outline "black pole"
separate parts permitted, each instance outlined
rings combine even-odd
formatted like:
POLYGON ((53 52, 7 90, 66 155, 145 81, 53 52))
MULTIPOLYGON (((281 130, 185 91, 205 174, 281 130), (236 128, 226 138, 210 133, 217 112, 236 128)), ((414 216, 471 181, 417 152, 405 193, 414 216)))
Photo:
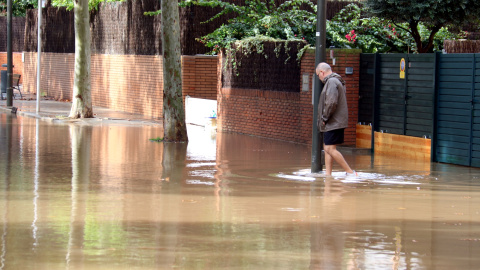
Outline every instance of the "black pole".
POLYGON ((12 78, 13 73, 12 68, 13 64, 12 57, 12 0, 7 0, 7 82, 6 86, 7 94, 7 106, 13 106, 13 99, 12 78))
MULTIPOLYGON (((316 74, 315 75, 313 94, 313 112, 312 135, 312 151, 311 172, 316 173, 322 171, 322 164, 323 134, 320 133, 317 126, 318 112, 318 104, 321 91, 323 85, 316 74)), ((317 0, 317 22, 316 27, 317 31, 316 34, 315 67, 321 62, 326 62, 326 0, 317 0)))

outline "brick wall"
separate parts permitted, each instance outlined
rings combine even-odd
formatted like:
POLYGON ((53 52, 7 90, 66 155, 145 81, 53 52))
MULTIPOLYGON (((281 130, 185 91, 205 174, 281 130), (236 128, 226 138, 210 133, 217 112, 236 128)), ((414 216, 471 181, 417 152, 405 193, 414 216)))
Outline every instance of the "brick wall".
MULTIPOLYGON (((217 94, 218 109, 217 114, 217 129, 224 131, 235 132, 277 139, 310 144, 312 135, 313 116, 312 93, 312 81, 315 74, 315 66, 314 51, 307 51, 301 61, 301 76, 307 75, 309 84, 308 91, 303 91, 292 93, 251 89, 236 89, 219 87, 217 94)), ((345 132, 345 145, 356 145, 356 124, 358 117, 358 105, 360 50, 353 50, 334 49, 332 55, 327 50, 327 55, 334 57, 326 60, 332 66, 333 70, 344 78, 347 84, 347 99, 349 107, 349 126, 345 132), (345 75, 345 67, 353 67, 353 74, 345 75), (332 63, 335 58, 335 65, 332 63)), ((221 82, 221 73, 217 72, 219 82, 221 82)), ((219 70, 221 67, 221 62, 219 57, 219 70)))
MULTIPOLYGON (((93 54, 91 60, 92 105, 133 113, 137 113, 155 117, 162 117, 163 97, 162 57, 157 55, 117 55, 93 54)), ((58 100, 72 100, 73 82, 74 54, 42 53, 41 92, 58 100)), ((184 81, 183 90, 184 95, 188 95, 199 98, 216 99, 216 57, 200 56, 184 56, 182 60, 184 81)), ((24 91, 34 93, 36 92, 36 53, 25 53, 25 76, 24 91)))
MULTIPOLYGON (((49 96, 61 100, 71 100, 73 85, 73 72, 74 54, 63 54, 47 53, 43 52, 41 55, 41 81, 40 92, 49 96)), ((37 53, 25 52, 24 75, 23 91, 31 93, 36 93, 37 89, 36 78, 37 80, 37 53)))
MULTIPOLYGON (((270 138, 311 144, 313 111, 311 91, 314 73, 314 51, 307 51, 301 60, 301 75, 308 75, 308 91, 292 92, 270 91, 254 89, 221 88, 221 57, 203 56, 182 56, 183 76, 183 94, 198 98, 217 99, 218 105, 218 129, 270 138)), ((132 113, 137 113, 162 118, 163 98, 162 57, 142 55, 117 55, 93 54, 92 59, 92 99, 94 105, 132 113)), ((60 100, 71 100, 73 80, 74 54, 42 53, 42 79, 41 92, 60 100)), ((358 116, 359 58, 360 50, 334 50, 335 65, 328 59, 334 71, 340 74, 347 83, 347 96, 349 107, 349 126, 345 134, 345 145, 355 145, 356 133, 355 129, 358 116), (351 76, 345 74, 345 67, 353 67, 354 72, 351 76)), ((36 93, 36 53, 25 53, 24 74, 24 91, 36 93)))
POLYGON ((230 89, 222 88, 217 99, 218 104, 217 109, 217 129, 224 131, 229 131, 258 136, 291 141, 298 141, 303 142, 298 138, 301 129, 302 117, 300 112, 301 106, 301 99, 299 93, 293 93, 274 91, 269 91, 250 89, 230 89))
POLYGON ((202 56, 182 56, 183 86, 183 94, 193 97, 216 100, 217 96, 217 56, 202 56))
MULTIPOLYGON (((20 78, 20 83, 22 83, 23 79, 23 65, 24 67, 22 60, 22 53, 14 52, 12 54, 13 69, 13 73, 22 75, 21 80, 20 78)), ((7 64, 7 53, 5 52, 0 52, 0 65, 5 64, 7 64)), ((2 67, 1 70, 7 70, 7 68, 6 67, 2 67)))
POLYGON ((358 121, 358 108, 359 92, 360 70, 360 56, 361 50, 333 49, 333 58, 335 58, 335 65, 333 65, 333 61, 330 57, 331 55, 330 50, 327 50, 327 61, 332 67, 333 71, 342 76, 346 83, 347 101, 349 109, 349 127, 345 131, 345 144, 354 145, 356 144, 356 125, 358 121), (346 75, 345 72, 347 67, 353 67, 353 74, 346 75))

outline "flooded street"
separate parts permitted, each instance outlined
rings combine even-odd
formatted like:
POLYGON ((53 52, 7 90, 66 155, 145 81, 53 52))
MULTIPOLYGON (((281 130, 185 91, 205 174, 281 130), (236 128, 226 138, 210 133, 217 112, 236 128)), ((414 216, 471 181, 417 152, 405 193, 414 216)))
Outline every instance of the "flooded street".
POLYGON ((0 269, 317 269, 478 269, 480 262, 480 169, 443 164, 434 164, 387 157, 345 153, 345 158, 359 173, 358 177, 348 178, 334 166, 334 177, 321 177, 310 174, 310 146, 229 133, 216 133, 198 126, 189 126, 189 144, 159 143, 149 141, 164 134, 158 126, 129 126, 110 124, 83 125, 76 123, 51 123, 36 119, 0 113, 0 269))

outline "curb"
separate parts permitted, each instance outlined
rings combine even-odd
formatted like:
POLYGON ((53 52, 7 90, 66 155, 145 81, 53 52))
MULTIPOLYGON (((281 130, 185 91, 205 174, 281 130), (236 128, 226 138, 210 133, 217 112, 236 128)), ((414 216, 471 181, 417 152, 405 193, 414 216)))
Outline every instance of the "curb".
POLYGON ((10 107, 2 105, 0 105, 0 111, 8 112, 21 116, 39 119, 50 123, 67 124, 71 123, 84 124, 93 124, 91 125, 100 124, 119 124, 129 126, 127 125, 148 126, 156 126, 164 128, 162 122, 143 120, 134 120, 119 118, 105 117, 101 118, 97 117, 85 119, 71 119, 67 117, 63 118, 57 118, 57 116, 46 113, 42 114, 44 115, 28 111, 22 111, 18 107, 16 113, 12 112, 12 108, 15 108, 15 106, 10 107))
POLYGON ((46 121, 52 122, 60 119, 57 119, 53 117, 42 115, 37 114, 35 113, 18 110, 18 107, 16 112, 12 112, 12 109, 17 107, 11 106, 13 107, 4 106, 0 106, 0 110, 7 112, 11 112, 13 114, 34 118, 35 118, 46 121))

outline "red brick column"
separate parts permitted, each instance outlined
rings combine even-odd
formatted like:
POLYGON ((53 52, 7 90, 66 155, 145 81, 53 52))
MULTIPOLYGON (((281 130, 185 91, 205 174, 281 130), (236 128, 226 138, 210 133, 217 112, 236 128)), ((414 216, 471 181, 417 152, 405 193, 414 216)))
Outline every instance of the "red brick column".
POLYGON ((358 121, 358 102, 359 96, 360 64, 360 56, 361 50, 337 49, 333 49, 333 57, 335 60, 335 65, 333 65, 333 59, 330 58, 331 55, 330 50, 327 50, 327 61, 332 67, 333 71, 339 74, 345 80, 346 84, 347 100, 349 111, 349 125, 345 132, 345 145, 356 145, 356 125, 358 121), (346 67, 353 67, 353 74, 346 74, 346 67))

